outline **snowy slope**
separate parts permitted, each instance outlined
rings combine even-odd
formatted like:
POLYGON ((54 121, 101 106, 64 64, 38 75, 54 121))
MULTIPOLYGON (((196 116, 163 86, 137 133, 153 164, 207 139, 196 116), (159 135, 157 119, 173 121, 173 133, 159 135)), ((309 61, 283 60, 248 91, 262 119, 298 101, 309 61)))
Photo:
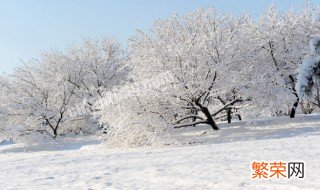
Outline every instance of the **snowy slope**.
POLYGON ((218 132, 213 132, 204 126, 197 128, 190 128, 179 131, 173 131, 170 137, 189 144, 198 143, 195 145, 189 145, 181 147, 147 148, 120 150, 113 150, 107 149, 97 141, 91 138, 65 139, 60 144, 49 147, 23 147, 17 144, 6 144, 0 145, 0 189, 111 189, 225 189, 320 189, 320 118, 316 115, 302 116, 296 119, 292 120, 282 118, 278 119, 266 119, 248 122, 238 122, 230 125, 220 124, 223 129, 218 132), (252 162, 261 160, 270 161, 304 161, 306 165, 305 179, 283 179, 255 180, 251 179, 252 172, 250 167, 252 162))

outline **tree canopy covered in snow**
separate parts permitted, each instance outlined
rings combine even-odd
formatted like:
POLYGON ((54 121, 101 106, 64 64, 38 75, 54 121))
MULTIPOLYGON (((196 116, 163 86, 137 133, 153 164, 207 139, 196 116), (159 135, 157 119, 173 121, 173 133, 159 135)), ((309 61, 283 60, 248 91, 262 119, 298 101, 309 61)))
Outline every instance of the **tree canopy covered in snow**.
POLYGON ((54 138, 60 133, 77 133, 95 131, 98 126, 98 122, 91 117, 91 112, 84 115, 80 115, 76 113, 72 113, 74 107, 80 104, 86 104, 90 109, 95 100, 102 96, 103 91, 108 88, 110 89, 126 80, 128 71, 124 65, 125 55, 117 42, 111 39, 103 40, 84 40, 83 45, 71 47, 66 53, 60 51, 54 50, 43 53, 39 59, 32 60, 26 63, 22 67, 18 68, 10 75, 2 77, 0 83, 2 92, 1 95, 0 115, 6 118, 16 132, 20 135, 36 131, 42 133, 50 133, 54 138))

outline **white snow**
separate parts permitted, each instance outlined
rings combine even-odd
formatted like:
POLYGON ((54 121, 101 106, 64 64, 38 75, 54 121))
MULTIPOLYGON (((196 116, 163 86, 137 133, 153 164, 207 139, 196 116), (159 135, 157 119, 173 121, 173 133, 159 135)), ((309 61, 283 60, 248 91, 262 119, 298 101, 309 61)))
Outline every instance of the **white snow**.
POLYGON ((188 146, 177 147, 126 149, 122 150, 108 149, 92 137, 72 138, 64 138, 58 139, 59 143, 45 146, 31 147, 25 147, 18 144, 6 143, 0 145, 0 189, 108 189, 162 189, 278 189, 320 189, 320 115, 311 115, 309 116, 300 116, 295 119, 282 118, 276 119, 266 119, 228 124, 220 124, 221 130, 217 132, 212 131, 204 125, 197 128, 188 128, 177 131, 172 131, 170 138, 185 142, 188 146), (279 179, 255 180, 251 178, 251 162, 262 161, 304 161, 306 174, 305 179, 279 179))

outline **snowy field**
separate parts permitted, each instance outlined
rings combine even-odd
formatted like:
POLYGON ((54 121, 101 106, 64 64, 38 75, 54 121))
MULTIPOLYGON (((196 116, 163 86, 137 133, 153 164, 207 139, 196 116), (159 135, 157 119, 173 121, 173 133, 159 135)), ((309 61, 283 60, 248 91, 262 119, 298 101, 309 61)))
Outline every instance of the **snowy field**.
POLYGON ((302 116, 291 120, 286 118, 272 119, 264 119, 248 122, 237 122, 230 125, 220 124, 221 130, 217 132, 212 131, 204 126, 197 128, 189 128, 172 131, 170 138, 185 142, 185 147, 146 148, 119 150, 107 149, 92 137, 86 137, 73 139, 69 138, 58 138, 59 143, 51 146, 27 147, 11 143, 1 143, 0 148, 0 189, 108 189, 150 189, 154 190, 175 189, 270 189, 320 189, 320 116, 316 115, 302 116), (305 179, 269 179, 259 180, 250 178, 252 174, 251 165, 252 161, 303 161, 305 165, 305 179))

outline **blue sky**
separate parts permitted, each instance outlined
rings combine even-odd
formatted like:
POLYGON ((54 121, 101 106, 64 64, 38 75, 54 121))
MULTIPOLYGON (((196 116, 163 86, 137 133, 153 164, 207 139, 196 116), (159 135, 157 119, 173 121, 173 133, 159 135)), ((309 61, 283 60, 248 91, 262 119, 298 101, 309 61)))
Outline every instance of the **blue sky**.
MULTIPOLYGON (((201 7, 208 7, 213 6, 222 11, 237 14, 248 13, 256 17, 263 11, 267 9, 269 5, 273 3, 281 10, 286 10, 292 7, 296 9, 305 1, 301 0, 283 0, 279 1, 265 0, 161 0, 27 0, 0 0, 0 73, 9 73, 22 62, 19 59, 26 60, 37 57, 41 51, 57 48, 62 49, 66 47, 71 43, 79 41, 83 37, 94 37, 110 36, 114 37, 124 44, 135 29, 147 29, 151 27, 154 20, 160 18, 167 18, 176 13, 183 14, 197 9, 201 7)), ((320 0, 313 0, 313 5, 320 6, 320 0)))

